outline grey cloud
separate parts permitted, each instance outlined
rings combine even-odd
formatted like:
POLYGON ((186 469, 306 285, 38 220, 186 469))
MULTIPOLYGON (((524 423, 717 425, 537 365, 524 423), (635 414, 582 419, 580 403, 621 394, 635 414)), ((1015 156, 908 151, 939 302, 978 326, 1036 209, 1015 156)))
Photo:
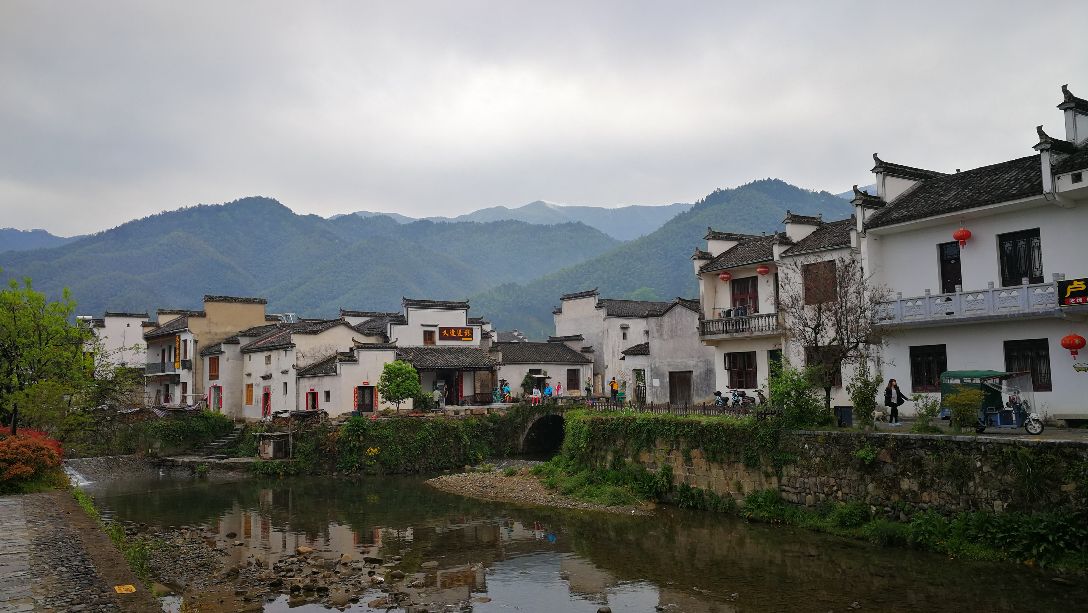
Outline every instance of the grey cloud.
POLYGON ((1030 153, 1034 126, 1041 122, 1059 134, 1058 85, 1088 76, 1088 44, 1054 29, 1054 18, 1079 5, 1057 2, 1042 9, 1027 3, 764 3, 482 3, 212 3, 68 3, 13 0, 0 7, 0 225, 47 228, 60 234, 93 231, 159 210, 256 194, 275 196, 298 212, 332 213, 367 208, 417 215, 461 213, 479 207, 536 200, 606 205, 692 201, 713 189, 771 175, 811 188, 839 190, 868 180, 869 154, 878 149, 886 158, 939 169, 966 168, 1030 153))

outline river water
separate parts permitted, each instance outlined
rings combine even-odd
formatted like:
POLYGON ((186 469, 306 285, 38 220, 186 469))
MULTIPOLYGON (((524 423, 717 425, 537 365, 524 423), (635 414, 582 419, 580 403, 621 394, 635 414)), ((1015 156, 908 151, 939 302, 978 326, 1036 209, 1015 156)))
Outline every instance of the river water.
MULTIPOLYGON (((1084 581, 1058 582, 1047 572, 1015 565, 965 562, 909 550, 878 547, 788 528, 749 524, 719 515, 666 508, 647 518, 567 511, 484 502, 435 491, 415 477, 349 479, 313 478, 219 482, 165 477, 97 485, 93 493, 107 516, 160 527, 205 526, 223 541, 241 541, 244 545, 225 548, 237 563, 253 553, 270 563, 301 545, 310 545, 326 556, 404 556, 399 567, 409 573, 424 571, 428 588, 449 604, 472 602, 473 612, 594 612, 604 604, 617 612, 675 611, 701 613, 796 611, 1085 611, 1088 594, 1084 581)), ((264 604, 264 611, 324 611, 316 604, 290 608, 285 596, 264 604)), ((347 611, 372 611, 365 604, 381 593, 375 590, 347 611)))

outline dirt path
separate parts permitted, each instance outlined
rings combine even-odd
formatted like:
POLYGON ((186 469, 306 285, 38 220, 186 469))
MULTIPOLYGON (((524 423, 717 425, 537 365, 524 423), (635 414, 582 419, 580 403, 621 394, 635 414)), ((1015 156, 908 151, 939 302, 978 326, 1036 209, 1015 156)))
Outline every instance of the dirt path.
POLYGON ((123 557, 96 523, 82 511, 68 492, 57 492, 0 497, 0 515, 3 519, 3 528, 0 532, 0 613, 31 611, 56 612, 153 612, 161 610, 156 601, 132 573, 123 557), (114 585, 133 585, 136 593, 117 594, 114 585))
POLYGON ((595 511, 632 515, 637 514, 652 514, 652 505, 637 505, 607 506, 581 501, 565 496, 547 488, 534 476, 522 474, 508 476, 496 471, 453 474, 430 479, 426 483, 439 490, 480 499, 548 507, 595 511))

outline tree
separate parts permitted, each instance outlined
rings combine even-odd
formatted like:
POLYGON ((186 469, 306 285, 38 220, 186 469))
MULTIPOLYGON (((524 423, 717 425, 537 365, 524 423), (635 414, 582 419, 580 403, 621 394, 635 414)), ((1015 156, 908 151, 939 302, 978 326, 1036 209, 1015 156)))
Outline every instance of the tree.
POLYGON ((852 254, 830 260, 801 259, 781 265, 778 272, 784 288, 779 299, 786 336, 797 346, 804 348, 806 362, 812 369, 816 384, 825 390, 825 410, 831 413, 831 388, 841 384, 841 369, 843 364, 856 364, 865 359, 871 347, 882 344, 882 331, 880 327, 880 304, 887 299, 888 292, 884 287, 874 284, 864 271, 860 259, 852 254))
POLYGON ((403 401, 416 396, 422 393, 419 375, 415 368, 408 362, 401 360, 396 360, 385 365, 377 386, 379 394, 383 399, 396 405, 398 413, 403 401))
POLYGON ((76 305, 66 289, 59 301, 51 301, 42 293, 35 291, 28 277, 21 286, 16 280, 10 281, 8 288, 0 291, 0 417, 7 421, 16 402, 45 397, 58 409, 60 398, 67 405, 93 375, 93 365, 84 349, 92 337, 90 330, 83 326, 71 323, 76 305))

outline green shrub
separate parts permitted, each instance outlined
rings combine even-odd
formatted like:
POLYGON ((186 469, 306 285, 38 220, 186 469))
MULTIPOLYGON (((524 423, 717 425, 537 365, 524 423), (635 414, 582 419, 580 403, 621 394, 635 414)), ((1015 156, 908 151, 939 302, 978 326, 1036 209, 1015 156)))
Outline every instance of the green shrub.
POLYGON ((866 524, 863 528, 862 531, 866 539, 875 544, 882 546, 903 546, 908 543, 910 531, 908 525, 903 523, 882 519, 875 519, 866 524))
POLYGON ((867 523, 871 519, 869 505, 862 502, 853 501, 844 504, 838 505, 833 509, 828 518, 832 525, 841 528, 857 528, 867 523))
POLYGON ((503 470, 503 475, 507 477, 513 477, 519 473, 518 469, 514 467, 508 467, 503 470))
POLYGON ((921 394, 915 393, 912 396, 916 414, 916 420, 912 426, 911 431, 917 433, 939 433, 940 429, 932 423, 936 418, 940 412, 941 404, 938 397, 928 394, 921 394))
POLYGON ((819 397, 819 391, 814 384, 811 371, 795 369, 786 364, 773 371, 769 380, 769 403, 774 407, 781 410, 787 427, 798 428, 826 425, 831 419, 819 397))
POLYGON ((984 394, 982 390, 966 388, 962 388, 957 391, 944 397, 943 404, 951 410, 951 424, 954 432, 959 433, 965 428, 973 428, 978 422, 978 412, 984 401, 984 394))
POLYGON ((882 373, 870 373, 868 358, 862 357, 859 361, 853 377, 846 387, 853 405, 854 420, 863 426, 872 426, 874 413, 877 407, 877 398, 882 382, 882 373))
POLYGON ((878 452, 874 446, 868 444, 854 451, 854 457, 858 459, 863 465, 867 466, 871 465, 877 460, 878 452))

